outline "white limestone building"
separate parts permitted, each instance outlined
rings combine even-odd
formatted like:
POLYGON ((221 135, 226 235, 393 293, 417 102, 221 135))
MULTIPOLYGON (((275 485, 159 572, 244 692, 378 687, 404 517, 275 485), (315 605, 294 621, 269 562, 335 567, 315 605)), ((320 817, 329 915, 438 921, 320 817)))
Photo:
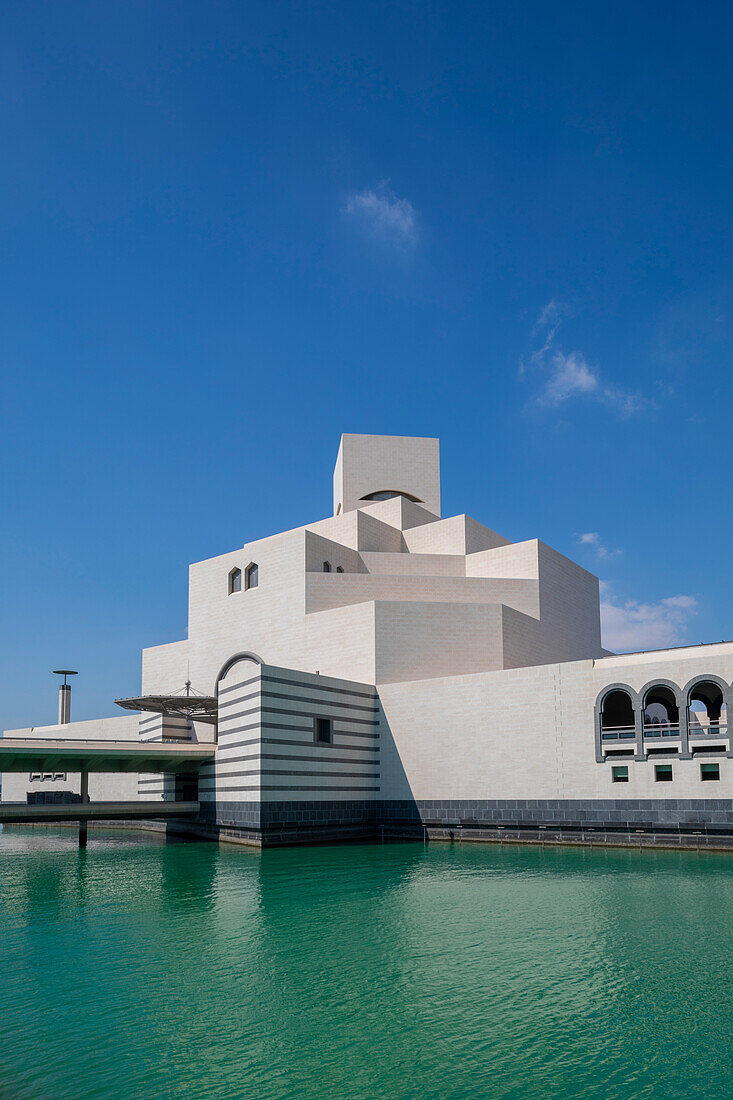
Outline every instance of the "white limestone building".
MULTIPOLYGON (((732 696, 733 642, 614 656, 601 649, 598 578, 536 539, 514 543, 468 516, 441 516, 438 439, 343 435, 334 472, 332 517, 251 543, 190 567, 188 638, 142 651, 142 697, 169 695, 186 683, 216 703, 215 725, 156 712, 5 733, 10 738, 51 737, 214 741, 215 758, 187 777, 119 776, 126 796, 156 803, 196 789, 201 808, 197 828, 253 841, 282 842, 418 828, 474 835, 531 835, 542 827, 566 836, 596 830, 600 838, 638 831, 683 842, 689 833, 724 839, 733 829, 733 763, 726 715, 732 696)), ((61 789, 57 780, 7 774, 3 781, 2 801, 24 801, 35 792, 61 789)), ((121 787, 108 794, 109 778, 92 776, 91 797, 121 797, 121 787)), ((73 791, 74 777, 67 776, 63 790, 73 791)))

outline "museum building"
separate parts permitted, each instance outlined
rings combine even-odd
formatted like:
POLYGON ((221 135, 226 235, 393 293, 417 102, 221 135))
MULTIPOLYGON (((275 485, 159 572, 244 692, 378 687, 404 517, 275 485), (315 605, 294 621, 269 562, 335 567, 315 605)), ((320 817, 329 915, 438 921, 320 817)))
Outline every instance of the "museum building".
MULTIPOLYGON (((692 836, 733 840, 733 764, 727 714, 733 695, 733 642, 615 655, 602 649, 598 578, 536 538, 514 543, 465 514, 442 518, 438 439, 344 434, 333 478, 333 514, 324 520, 255 541, 189 568, 188 638, 143 650, 141 696, 118 701, 125 713, 95 721, 72 722, 67 709, 56 726, 6 731, 9 744, 77 742, 201 747, 188 770, 145 772, 138 759, 134 770, 89 773, 89 799, 145 802, 154 821, 156 805, 182 799, 200 805, 196 816, 175 827, 256 844, 419 832, 432 836, 528 836, 550 829, 557 837, 627 838, 640 834, 687 843, 692 836)), ((3 774, 2 803, 69 802, 79 795, 79 774, 60 769, 56 767, 3 774)))

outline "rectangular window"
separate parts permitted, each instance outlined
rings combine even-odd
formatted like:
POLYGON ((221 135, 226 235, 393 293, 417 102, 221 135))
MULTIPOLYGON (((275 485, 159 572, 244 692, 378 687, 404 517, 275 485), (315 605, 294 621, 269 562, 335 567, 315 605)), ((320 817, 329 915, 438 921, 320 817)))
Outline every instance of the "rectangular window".
POLYGON ((659 764, 655 766, 655 782, 673 782, 673 769, 671 764, 659 764))
POLYGON ((317 743, 328 744, 332 743, 332 720, 329 718, 316 717, 315 722, 315 739, 317 743))
POLYGON ((628 766, 622 766, 613 766, 611 770, 612 772, 612 782, 617 783, 623 783, 628 782, 629 777, 628 772, 628 766))
POLYGON ((702 781, 715 781, 720 779, 720 768, 718 763, 709 763, 701 763, 700 768, 702 781))

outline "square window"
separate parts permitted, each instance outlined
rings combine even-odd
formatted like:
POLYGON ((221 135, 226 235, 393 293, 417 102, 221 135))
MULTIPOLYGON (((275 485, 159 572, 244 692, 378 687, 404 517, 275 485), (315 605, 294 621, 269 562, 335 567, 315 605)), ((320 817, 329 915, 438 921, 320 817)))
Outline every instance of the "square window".
POLYGON ((659 764, 655 766, 655 782, 673 782, 673 769, 671 764, 659 764))
POLYGON ((317 743, 328 744, 332 743, 332 720, 329 718, 317 717, 315 720, 315 739, 317 743))
POLYGON ((720 779, 720 768, 719 763, 707 762, 709 763, 701 763, 700 768, 702 781, 715 781, 720 779))
POLYGON ((628 771, 628 766, 613 766, 611 770, 612 772, 612 782, 616 783, 623 782, 628 782, 629 778, 628 771))

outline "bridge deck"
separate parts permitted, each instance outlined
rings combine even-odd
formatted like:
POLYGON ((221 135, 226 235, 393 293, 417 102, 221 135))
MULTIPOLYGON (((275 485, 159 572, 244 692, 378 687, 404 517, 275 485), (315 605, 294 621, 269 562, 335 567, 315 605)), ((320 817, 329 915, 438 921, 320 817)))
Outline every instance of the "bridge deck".
POLYGON ((0 738, 0 772, 49 772, 53 771, 103 773, 164 773, 195 770, 199 765, 213 760, 216 750, 215 743, 184 742, 95 741, 87 740, 27 738, 23 739, 0 738))
POLYGON ((21 803, 0 803, 0 824, 25 823, 32 823, 97 820, 133 820, 137 819, 154 820, 198 814, 200 806, 199 801, 179 802, 170 801, 165 802, 141 801, 143 802, 98 802, 33 805, 28 805, 21 803))

